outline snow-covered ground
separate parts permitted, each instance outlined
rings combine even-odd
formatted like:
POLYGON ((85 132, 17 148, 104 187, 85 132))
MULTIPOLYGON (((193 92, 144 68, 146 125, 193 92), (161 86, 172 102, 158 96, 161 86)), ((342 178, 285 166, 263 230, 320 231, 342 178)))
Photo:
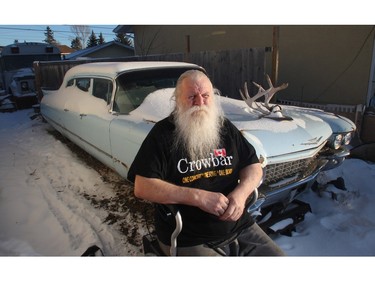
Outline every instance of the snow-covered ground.
MULTIPOLYGON (((30 119, 34 110, 28 109, 9 113, 0 113, 0 253, 1 259, 0 264, 10 272, 15 261, 23 263, 39 268, 41 263, 52 268, 61 262, 61 257, 78 257, 91 245, 98 245, 108 257, 91 260, 89 264, 94 273, 102 274, 100 270, 95 271, 97 264, 110 266, 114 263, 125 271, 128 266, 133 270, 139 265, 142 271, 145 265, 162 270, 165 265, 161 265, 152 258, 133 258, 142 255, 141 236, 147 232, 144 216, 148 214, 148 203, 136 201, 132 193, 132 187, 124 180, 66 142, 39 118, 30 119), (43 257, 55 257, 52 261, 43 257)), ((366 269, 367 265, 374 262, 375 250, 375 164, 358 159, 347 159, 341 167, 321 175, 321 181, 326 182, 341 177, 345 180, 346 191, 338 189, 332 185, 328 186, 328 192, 323 192, 321 197, 309 190, 300 199, 311 204, 312 213, 307 213, 304 221, 299 224, 292 237, 284 236, 277 236, 273 239, 290 257, 271 262, 294 271, 291 265, 313 263, 309 270, 318 270, 314 264, 317 260, 311 258, 301 261, 301 257, 319 257, 318 267, 336 271, 349 270, 343 277, 355 277, 356 272, 350 269, 366 269), (341 257, 356 257, 342 260, 341 257)), ((82 265, 83 258, 77 259, 73 258, 72 270, 82 265)), ((225 267, 222 261, 215 260, 214 264, 204 265, 216 268, 225 267)), ((189 259, 189 265, 199 267, 203 265, 195 259, 189 259)), ((145 270, 141 275, 152 277, 152 272, 145 270)), ((280 279, 275 271, 266 273, 280 279)), ((262 265, 255 261, 256 266, 262 269, 262 265)), ((247 266, 242 258, 240 265, 247 266)), ((225 278, 226 274, 220 275, 220 279, 225 278)))

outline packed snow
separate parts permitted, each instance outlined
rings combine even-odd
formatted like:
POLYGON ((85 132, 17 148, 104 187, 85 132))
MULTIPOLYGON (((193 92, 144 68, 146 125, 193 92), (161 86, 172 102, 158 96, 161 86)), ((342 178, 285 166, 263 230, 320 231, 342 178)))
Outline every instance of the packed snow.
MULTIPOLYGON (((1 261, 6 273, 29 274, 18 270, 20 263, 33 271, 42 267, 59 268, 61 272, 52 274, 51 279, 66 277, 65 268, 59 265, 67 260, 55 259, 39 259, 35 257, 73 257, 73 262, 67 262, 71 269, 80 271, 89 266, 95 276, 107 277, 101 270, 95 270, 97 266, 116 266, 112 271, 126 275, 127 270, 140 270, 142 277, 154 278, 153 272, 144 270, 145 266, 162 270, 168 276, 164 265, 149 257, 133 258, 137 256, 143 256, 141 238, 148 230, 141 210, 132 211, 131 207, 138 204, 132 193, 132 186, 112 172, 97 164, 92 165, 88 163, 86 154, 81 154, 53 130, 50 125, 34 114, 33 109, 26 109, 8 113, 0 113, 0 251, 1 261), (76 259, 91 245, 96 245, 101 248, 105 256, 122 257, 121 259, 92 258, 89 264, 81 261, 85 258, 76 259)), ((255 264, 260 269, 269 271, 260 274, 284 280, 278 273, 288 268, 286 275, 293 273, 296 267, 311 263, 307 270, 315 272, 317 259, 301 261, 301 257, 320 257, 317 267, 334 271, 334 276, 351 277, 355 278, 357 268, 363 272, 374 262, 375 248, 375 191, 374 187, 375 171, 375 163, 352 158, 346 160, 341 166, 319 176, 320 183, 328 183, 340 177, 344 179, 346 191, 331 184, 320 195, 310 190, 303 194, 299 199, 310 204, 312 212, 306 214, 305 220, 298 225, 292 236, 274 235, 273 239, 287 254, 289 258, 267 261, 268 267, 257 259, 248 261, 255 264), (277 268, 276 272, 269 269, 270 265, 277 268), (353 257, 342 260, 337 257, 353 257)), ((215 264, 204 264, 205 268, 218 268, 225 267, 223 260, 215 260, 215 264)), ((195 259, 188 259, 189 264, 198 268, 202 267, 202 263, 195 259)), ((172 263, 167 266, 184 269, 183 265, 172 263)), ((226 272, 219 275, 220 279, 233 276, 226 272)), ((147 202, 138 202, 142 209, 147 208, 147 202)), ((242 258, 239 265, 247 267, 242 258)), ((192 273, 182 276, 182 280, 192 273)))

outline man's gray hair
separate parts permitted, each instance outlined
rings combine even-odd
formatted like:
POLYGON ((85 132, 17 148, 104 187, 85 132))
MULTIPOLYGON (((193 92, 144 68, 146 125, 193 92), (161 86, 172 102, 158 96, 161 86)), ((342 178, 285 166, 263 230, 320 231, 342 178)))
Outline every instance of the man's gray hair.
POLYGON ((206 77, 210 82, 212 86, 214 96, 215 95, 219 95, 221 94, 219 90, 213 87, 212 83, 208 76, 202 71, 194 69, 186 71, 182 74, 181 75, 177 81, 175 89, 173 96, 176 101, 181 95, 181 85, 184 80, 188 78, 190 78, 193 80, 195 80, 202 77, 206 77))

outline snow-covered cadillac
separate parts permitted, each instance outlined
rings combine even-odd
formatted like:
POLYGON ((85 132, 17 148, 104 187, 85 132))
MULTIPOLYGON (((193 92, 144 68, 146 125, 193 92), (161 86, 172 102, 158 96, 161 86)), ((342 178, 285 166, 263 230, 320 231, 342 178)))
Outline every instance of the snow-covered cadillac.
MULTIPOLYGON (((155 123, 168 115, 172 111, 173 105, 171 98, 176 81, 181 74, 189 69, 205 70, 197 65, 178 62, 100 62, 77 65, 66 72, 62 85, 58 90, 50 91, 44 90, 41 102, 41 114, 55 129, 102 162, 126 178, 130 166, 142 142, 155 123)), ((254 213, 262 213, 258 217, 263 223, 275 213, 284 214, 295 208, 301 208, 296 196, 311 185, 320 171, 333 168, 340 164, 349 154, 347 147, 356 128, 354 123, 346 118, 320 110, 289 106, 281 106, 269 103, 272 97, 277 91, 287 88, 287 83, 275 88, 268 78, 269 89, 265 90, 258 83, 259 92, 253 97, 249 96, 246 85, 241 93, 244 100, 220 97, 225 116, 232 121, 255 148, 264 170, 264 179, 258 190, 260 195, 254 213), (257 101, 261 97, 265 98, 263 102, 257 101)), ((301 219, 297 214, 294 219, 301 219)))

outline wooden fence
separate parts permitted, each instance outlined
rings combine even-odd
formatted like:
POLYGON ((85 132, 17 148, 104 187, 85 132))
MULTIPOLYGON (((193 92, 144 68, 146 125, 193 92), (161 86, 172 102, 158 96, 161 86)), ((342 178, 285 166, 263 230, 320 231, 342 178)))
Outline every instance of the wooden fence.
POLYGON ((59 88, 62 83, 66 71, 78 64, 101 61, 177 61, 195 63, 205 68, 215 87, 219 89, 224 96, 240 99, 239 89, 243 87, 245 81, 248 81, 249 91, 250 94, 257 90, 250 82, 254 81, 264 85, 265 77, 265 52, 264 48, 252 48, 250 49, 215 51, 207 51, 196 53, 180 53, 161 55, 155 55, 143 57, 129 57, 109 59, 93 59, 69 61, 68 60, 62 61, 45 62, 41 61, 34 62, 34 67, 36 79, 36 89, 40 100, 42 96, 41 88, 50 88, 55 89, 59 88))

